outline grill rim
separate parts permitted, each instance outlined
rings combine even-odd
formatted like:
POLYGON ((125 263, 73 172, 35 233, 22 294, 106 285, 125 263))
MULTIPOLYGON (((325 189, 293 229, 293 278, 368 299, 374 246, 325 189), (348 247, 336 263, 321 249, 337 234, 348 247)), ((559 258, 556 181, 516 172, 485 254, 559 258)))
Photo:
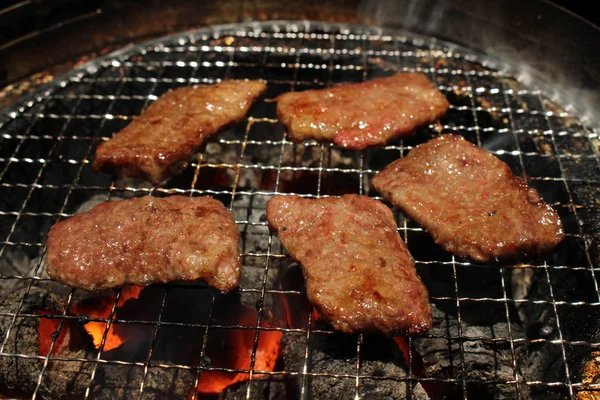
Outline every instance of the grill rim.
MULTIPOLYGON (((15 112, 22 112, 29 102, 39 99, 43 96, 48 96, 59 90, 63 84, 68 84, 72 78, 79 76, 80 78, 87 74, 93 74, 108 61, 112 61, 116 59, 123 59, 135 53, 137 49, 144 49, 154 45, 159 46, 178 38, 184 38, 189 39, 189 35, 199 36, 218 32, 222 33, 237 28, 253 28, 289 25, 303 25, 307 30, 313 24, 326 28, 337 27, 349 30, 373 30, 379 32, 371 36, 381 35, 381 31, 393 31, 396 36, 401 36, 428 41, 437 38, 421 34, 411 32, 403 29, 383 27, 362 24, 305 20, 282 20, 277 19, 266 21, 254 21, 235 23, 219 24, 204 28, 187 30, 187 31, 175 33, 138 43, 127 44, 121 48, 86 62, 64 74, 54 77, 52 81, 42 85, 33 92, 23 96, 16 101, 0 111, 0 117, 9 121, 15 112)), ((489 65, 491 69, 506 69, 510 71, 511 64, 505 62, 499 58, 472 50, 464 46, 440 39, 445 44, 452 45, 454 49, 465 52, 467 60, 489 65)), ((7 122, 0 119, 1 124, 7 122)), ((536 86, 534 82, 531 86, 536 86)))

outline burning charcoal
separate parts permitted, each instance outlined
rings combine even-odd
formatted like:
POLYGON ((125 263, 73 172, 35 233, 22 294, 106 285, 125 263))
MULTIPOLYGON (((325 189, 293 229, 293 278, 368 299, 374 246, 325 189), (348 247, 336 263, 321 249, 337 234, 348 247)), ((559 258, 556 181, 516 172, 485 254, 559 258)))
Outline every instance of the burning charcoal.
MULTIPOLYGON (((4 275, 13 276, 21 276, 28 277, 32 276, 35 269, 39 262, 39 250, 31 247, 10 246, 6 246, 0 260, 0 270, 4 275)), ((29 281, 18 279, 3 279, 0 284, 0 290, 6 293, 13 292, 26 286, 29 281)))
MULTIPOLYGON (((592 352, 590 359, 584 363, 581 373, 581 380, 584 385, 596 385, 600 384, 600 352, 592 352)), ((584 386, 577 389, 575 398, 578 400, 593 400, 598 398, 599 390, 597 386, 588 387, 584 386)))
MULTIPOLYGON (((328 376, 312 376, 307 378, 308 398, 323 399, 344 399, 353 398, 356 390, 356 381, 352 376, 356 375, 356 337, 339 333, 326 334, 314 332, 311 336, 309 347, 308 371, 314 373, 323 373, 328 376), (351 376, 350 378, 329 376, 338 374, 351 376)), ((413 384, 409 381, 400 381, 409 378, 408 370, 403 356, 397 344, 390 338, 379 337, 366 337, 361 347, 360 366, 360 375, 376 377, 376 379, 361 378, 358 387, 359 397, 367 399, 429 399, 428 395, 419 383, 413 384)), ((306 336, 286 332, 282 340, 283 361, 287 371, 302 371, 305 364, 306 336)), ((297 381, 295 390, 298 395, 302 389, 301 381, 297 381)))
MULTIPOLYGON (((578 361, 574 363, 575 377, 572 381, 580 381, 583 385, 575 389, 575 400, 594 400, 599 398, 600 392, 599 383, 600 385, 600 352, 589 348, 585 346, 571 346, 575 358, 578 361)), ((596 310, 593 315, 589 315, 586 322, 582 324, 585 337, 589 338, 589 342, 596 343, 600 340, 600 330, 598 330, 597 322, 600 318, 596 310), (586 332, 591 325, 593 333, 586 332)), ((579 313, 574 317, 582 320, 586 318, 579 313)))
POLYGON ((321 152, 323 151, 323 166, 334 168, 351 168, 357 164, 356 160, 358 156, 355 152, 345 150, 325 145, 322 151, 320 145, 300 144, 296 144, 292 147, 286 147, 284 152, 282 161, 284 165, 290 165, 303 167, 307 168, 312 167, 319 167, 321 164, 321 152))
MULTIPOLYGON (((76 398, 82 395, 90 380, 93 364, 76 361, 50 361, 42 379, 38 394, 39 398, 50 399, 76 398)), ((51 336, 57 326, 53 325, 57 320, 43 318, 17 317, 4 348, 4 353, 34 356, 40 355, 46 356, 50 348, 51 336)), ((5 356, 0 356, 0 390, 3 395, 27 397, 32 395, 36 387, 43 365, 43 360, 5 356)), ((54 294, 33 286, 26 295, 25 289, 5 295, 0 301, 0 313, 14 313, 21 299, 26 296, 19 314, 36 314, 40 312, 56 314, 65 309, 65 302, 54 294)), ((51 356, 65 358, 90 358, 94 356, 93 344, 83 327, 75 323, 64 322, 51 356)), ((4 339, 12 320, 8 315, 0 320, 0 337, 4 339)))
MULTIPOLYGON (((251 253, 266 254, 269 247, 269 229, 266 224, 266 204, 270 197, 259 195, 236 195, 232 209, 235 220, 247 220, 251 224, 243 225, 241 232, 241 251, 246 254, 251 253), (264 223, 265 225, 251 225, 264 223)), ((243 258, 243 266, 240 281, 240 287, 244 289, 261 289, 265 275, 265 257, 256 257, 250 256, 243 258)), ((277 258, 270 258, 266 282, 266 288, 273 288, 279 275, 281 260, 277 258)), ((261 299, 260 291, 241 292, 241 303, 249 307, 255 307, 257 301, 261 299)), ((281 249, 278 239, 273 234, 271 246, 271 252, 275 254, 280 253, 281 249)), ((271 297, 265 297, 265 306, 270 306, 271 297)))
MULTIPOLYGON (((502 322, 487 326, 470 325, 462 321, 462 337, 485 337, 491 340, 482 340, 474 339, 464 340, 463 345, 464 351, 462 357, 459 341, 449 341, 446 337, 458 337, 458 324, 456 318, 439 309, 434 304, 433 309, 433 327, 429 334, 436 337, 417 337, 414 341, 416 351, 421 357, 425 376, 440 379, 464 379, 480 382, 489 382, 510 381, 515 379, 512 362, 512 357, 509 340, 508 325, 502 322), (508 340, 492 342, 491 338, 505 338, 508 340), (464 369, 461 361, 464 355, 464 369)), ((492 383, 488 385, 467 383, 467 391, 471 393, 477 393, 477 398, 492 398, 507 399, 516 397, 516 385, 496 384, 492 383)), ((520 399, 529 399, 530 395, 528 387, 524 385, 519 385, 520 399)), ((511 325, 513 338, 524 336, 517 326, 511 325)), ((524 380, 518 369, 520 380, 524 380)))
POLYGON ((192 372, 185 369, 158 367, 150 367, 144 380, 144 368, 134 365, 100 364, 97 370, 90 397, 97 400, 128 399, 137 398, 140 392, 142 379, 144 383, 142 399, 184 399, 189 398, 194 385, 194 376, 192 372))
MULTIPOLYGON (((251 393, 250 398, 253 399, 278 400, 284 400, 288 398, 286 391, 286 384, 279 382, 264 380, 254 380, 251 385, 251 393)), ((231 385, 220 394, 220 399, 227 400, 245 400, 247 397, 248 382, 242 382, 231 385)))
MULTIPOLYGON (((52 217, 40 218, 35 218, 24 216, 16 225, 13 218, 0 217, 0 240, 18 243, 22 242, 35 243, 40 243, 44 241, 44 236, 54 221, 52 217)), ((41 254, 41 248, 34 246, 12 245, 4 245, 0 254, 0 269, 2 275, 11 277, 15 276, 32 277, 38 264, 41 254)), ((60 209, 56 199, 51 194, 57 195, 53 192, 40 190, 34 190, 28 203, 27 211, 34 212, 47 212, 51 209, 60 209)), ((13 188, 9 195, 0 195, 0 210, 19 210, 24 207, 23 203, 27 201, 26 193, 13 188)), ((0 290, 5 293, 13 292, 26 286, 30 281, 19 279, 1 279, 0 284, 0 290)))
POLYGON ((279 175, 278 192, 314 195, 319 185, 321 192, 331 195, 340 195, 348 193, 356 193, 358 182, 354 174, 326 172, 319 172, 314 169, 320 168, 337 169, 345 170, 355 168, 358 163, 358 155, 354 152, 324 145, 323 149, 318 145, 297 144, 285 148, 282 160, 283 167, 294 167, 294 170, 286 169, 282 170, 279 175), (305 170, 309 167, 313 170, 305 170))
POLYGON ((108 201, 115 201, 123 200, 126 198, 119 196, 112 195, 109 200, 108 195, 94 195, 88 199, 79 206, 73 213, 76 214, 84 213, 88 212, 95 207, 108 201))
MULTIPOLYGON (((229 368, 239 370, 248 370, 252 362, 252 358, 254 354, 254 380, 266 379, 257 371, 273 371, 280 357, 282 332, 274 330, 261 330, 254 351, 256 331, 249 329, 217 329, 211 329, 206 346, 206 356, 211 368, 229 368)), ((237 382, 249 380, 249 374, 244 372, 232 373, 215 370, 207 370, 200 374, 198 386, 200 394, 214 394, 221 393, 229 386, 237 382)), ((224 324, 228 326, 250 326, 256 323, 258 315, 255 309, 246 307, 237 303, 220 304, 214 311, 213 318, 216 318, 215 322, 224 324)), ((261 325, 268 328, 270 323, 265 320, 261 325)))
MULTIPOLYGON (((251 224, 259 224, 264 223, 264 225, 250 225, 244 226, 241 233, 242 239, 242 251, 245 253, 266 253, 268 247, 269 237, 269 230, 266 224, 266 205, 271 196, 253 195, 236 195, 232 209, 233 216, 238 221, 247 221, 251 224)), ((259 266, 264 273, 264 258, 260 257, 247 257, 244 261, 244 266, 248 265, 259 266)), ((259 280, 262 282, 262 275, 259 280)))
MULTIPOLYGON (((546 344, 563 339, 576 339, 596 344, 600 338, 600 311, 595 307, 580 306, 576 307, 567 306, 558 308, 560 320, 560 332, 557 323, 555 311, 551 304, 556 301, 594 303, 597 299, 597 294, 588 271, 576 271, 568 269, 557 269, 527 268, 513 268, 511 279, 511 286, 515 300, 529 300, 515 304, 529 339, 541 339, 545 342, 531 344, 523 362, 529 376, 528 380, 539 380, 545 382, 560 382, 565 380, 565 368, 561 345, 550 345, 546 344), (549 284, 553 285, 551 294, 549 284)), ((598 355, 586 346, 570 346, 568 350, 571 378, 573 382, 591 383, 599 374, 594 371, 598 355)), ((584 251, 577 242, 566 240, 553 255, 552 265, 563 264, 562 257, 568 257, 572 263, 586 261, 584 251)), ((533 392, 538 393, 544 398, 549 398, 544 391, 545 387, 534 387, 533 392)))

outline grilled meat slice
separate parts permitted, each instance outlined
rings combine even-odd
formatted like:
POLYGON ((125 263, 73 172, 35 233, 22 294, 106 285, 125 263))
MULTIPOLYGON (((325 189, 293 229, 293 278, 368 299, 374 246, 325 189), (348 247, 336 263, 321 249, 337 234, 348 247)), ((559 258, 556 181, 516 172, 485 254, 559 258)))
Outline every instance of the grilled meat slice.
POLYGON ((53 225, 48 235, 46 263, 47 273, 54 279, 74 287, 93 291, 121 286, 125 284, 144 285, 175 280, 190 280, 203 279, 210 285, 222 291, 229 291, 238 286, 241 266, 239 255, 239 231, 231 215, 219 201, 209 197, 190 198, 181 196, 158 198, 148 196, 139 198, 100 204, 87 213, 79 214, 53 225))
POLYGON ((408 215, 425 228, 437 243, 448 251, 481 262, 496 259, 507 261, 520 260, 544 254, 556 246, 564 237, 562 224, 557 213, 541 199, 535 189, 529 187, 521 180, 513 175, 509 167, 499 159, 457 135, 443 135, 411 150, 407 157, 393 162, 372 179, 372 185, 386 199, 398 206, 408 215))
POLYGON ((357 150, 372 146, 384 144, 393 138, 410 135, 418 127, 436 120, 446 113, 449 104, 444 95, 421 73, 400 73, 389 77, 374 79, 363 83, 347 84, 328 89, 287 93, 278 97, 277 110, 280 121, 285 125, 292 140, 296 142, 311 139, 322 142, 329 141, 343 148, 357 150))
POLYGON ((189 87, 180 88, 166 93, 153 103, 126 127, 98 147, 92 167, 97 171, 112 173, 116 175, 141 178, 157 184, 169 177, 177 174, 187 167, 190 158, 199 148, 206 139, 228 125, 240 121, 247 113, 251 105, 266 89, 265 84, 259 81, 239 81, 231 80, 209 86, 189 87))
POLYGON ((267 218, 270 226, 276 230, 282 243, 293 258, 301 263, 306 285, 308 298, 318 311, 335 329, 345 332, 369 331, 422 333, 431 327, 432 321, 428 292, 416 272, 413 259, 399 236, 392 212, 382 202, 358 195, 345 195, 339 198, 306 199, 296 196, 274 196, 267 205, 267 218))

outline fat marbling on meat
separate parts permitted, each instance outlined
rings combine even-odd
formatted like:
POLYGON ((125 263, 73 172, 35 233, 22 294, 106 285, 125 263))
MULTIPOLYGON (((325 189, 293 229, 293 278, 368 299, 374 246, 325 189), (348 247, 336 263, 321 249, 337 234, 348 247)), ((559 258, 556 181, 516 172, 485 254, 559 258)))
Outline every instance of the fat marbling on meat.
POLYGON ((277 97, 277 111, 280 121, 286 126, 288 133, 295 142, 312 139, 322 142, 331 142, 343 148, 357 150, 386 143, 393 138, 412 135, 418 127, 435 121, 445 114, 449 106, 448 100, 423 73, 399 73, 388 77, 378 78, 366 82, 340 85, 333 88, 286 93, 277 97))
POLYGON ((184 87, 169 91, 161 96, 127 126, 97 148, 93 165, 94 170, 118 175, 145 179, 157 185, 167 178, 177 174, 187 167, 189 160, 207 138, 229 125, 243 119, 252 104, 266 89, 266 85, 259 81, 245 81, 230 80, 208 86, 184 87))
POLYGON ((514 261, 539 256, 551 250, 564 238, 562 223, 556 211, 541 199, 536 190, 528 187, 525 182, 513 175, 508 165, 493 155, 457 135, 444 135, 417 146, 411 150, 407 157, 394 161, 372 179, 372 185, 384 198, 397 206, 429 232, 435 242, 450 252, 482 262, 494 259, 514 261))
POLYGON ((103 203, 86 213, 75 215, 52 226, 47 239, 46 271, 50 277, 71 286, 91 291, 119 287, 125 284, 144 285, 180 280, 190 280, 203 279, 210 285, 222 291, 230 291, 239 285, 241 262, 239 256, 239 232, 231 214, 219 201, 209 197, 196 197, 172 196, 165 198, 146 197, 103 203))
POLYGON ((400 236, 391 210, 379 201, 358 195, 345 195, 339 198, 307 199, 295 196, 274 196, 267 204, 267 218, 270 226, 276 230, 283 245, 294 259, 300 262, 305 280, 308 298, 318 311, 335 329, 346 332, 378 331, 391 334, 404 331, 414 334, 426 332, 432 325, 431 307, 427 290, 417 274, 413 260, 400 236))

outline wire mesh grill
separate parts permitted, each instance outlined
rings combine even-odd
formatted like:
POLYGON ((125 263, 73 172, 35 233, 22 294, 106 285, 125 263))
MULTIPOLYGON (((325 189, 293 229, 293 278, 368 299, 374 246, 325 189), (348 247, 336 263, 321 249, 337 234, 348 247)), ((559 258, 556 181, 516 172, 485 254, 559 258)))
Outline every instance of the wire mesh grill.
POLYGON ((377 398, 370 390, 388 380, 405 385, 408 398, 423 398, 423 387, 434 398, 442 392, 460 398, 502 397, 521 398, 575 397, 583 387, 598 388, 583 382, 579 372, 582 362, 600 347, 600 341, 584 325, 600 308, 598 261, 600 254, 600 167, 598 135, 535 89, 524 87, 507 73, 499 72, 493 60, 437 39, 370 27, 301 22, 276 22, 225 26, 178 35, 120 51, 55 80, 49 87, 0 116, 0 276, 6 292, 25 287, 24 294, 0 314, 6 327, 0 347, 0 359, 36 359, 42 364, 32 397, 46 397, 44 383, 52 364, 62 362, 91 365, 91 373, 85 385, 85 398, 92 398, 99 367, 128 364, 142 370, 135 394, 145 397, 152 367, 176 369, 192 373, 191 396, 196 397, 203 372, 216 371, 248 374, 242 388, 247 399, 264 396, 258 384, 266 379, 291 385, 297 398, 310 398, 316 381, 352 383, 346 397, 377 398), (310 308, 293 310, 296 326, 277 316, 282 303, 295 304, 305 295, 302 289, 283 285, 281 275, 294 265, 267 226, 264 214, 266 202, 274 193, 296 193, 310 198, 355 192, 377 198, 368 180, 392 160, 405 156, 412 147, 442 133, 458 133, 504 160, 560 212, 568 238, 549 257, 539 263, 515 265, 473 264, 436 248, 423 230, 395 209, 400 233, 415 258, 417 269, 429 290, 435 309, 436 328, 422 337, 407 337, 405 373, 388 375, 367 368, 370 337, 352 336, 353 357, 342 360, 342 372, 316 367, 314 343, 318 338, 337 334, 318 324, 310 308), (83 203, 146 195, 163 196, 174 194, 215 196, 231 209, 242 234, 243 278, 237 296, 258 310, 252 323, 231 323, 221 316, 230 299, 198 283, 157 285, 142 317, 118 318, 120 292, 113 298, 107 319, 83 317, 72 312, 72 304, 86 293, 52 285, 44 271, 45 235, 52 224, 75 213, 83 203), (269 89, 243 122, 213 138, 185 172, 159 187, 94 173, 90 168, 96 146, 128 123, 130 119, 168 89, 195 84, 207 84, 232 79, 264 79, 269 89), (441 124, 421 128, 413 138, 394 141, 384 147, 353 152, 314 142, 293 145, 276 119, 274 97, 284 92, 327 87, 340 83, 362 81, 400 71, 421 71, 433 80, 452 104, 441 124), (103 323, 101 349, 82 358, 53 355, 60 334, 50 334, 51 347, 42 355, 13 352, 8 344, 20 319, 55 320, 58 333, 71 321, 103 323), (218 367, 199 361, 206 357, 211 335, 232 330, 252 331, 253 343, 249 368, 218 367), (258 343, 265 332, 279 332, 304 344, 298 369, 280 361, 272 372, 256 368, 258 343), (142 356, 137 362, 108 358, 105 348, 110 326, 134 326, 147 333, 142 356), (156 353, 172 328, 197 331, 196 362, 163 362, 156 353), (38 314, 22 309, 35 287, 51 287, 65 299, 64 309, 38 314), (181 320, 167 316, 178 291, 193 291, 202 311, 193 317, 194 305, 181 320), (477 373, 475 354, 489 352, 488 373, 477 373))

